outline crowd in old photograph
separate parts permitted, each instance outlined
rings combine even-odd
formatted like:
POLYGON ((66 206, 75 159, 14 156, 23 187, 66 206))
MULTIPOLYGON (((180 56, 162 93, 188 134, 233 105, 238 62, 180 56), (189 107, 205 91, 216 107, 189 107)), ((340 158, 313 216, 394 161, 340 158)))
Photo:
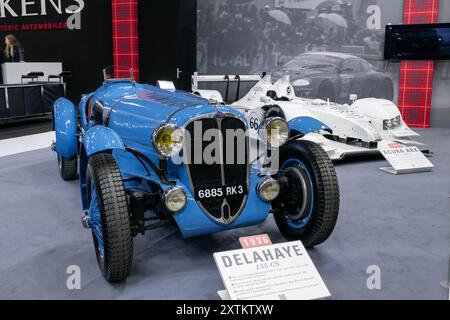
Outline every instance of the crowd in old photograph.
POLYGON ((217 7, 211 2, 199 2, 198 13, 199 41, 207 44, 209 59, 214 58, 227 61, 239 55, 244 55, 250 59, 254 59, 259 54, 265 59, 264 68, 270 67, 269 56, 275 51, 281 51, 283 55, 290 56, 309 51, 345 51, 344 45, 358 47, 359 52, 366 55, 381 53, 382 49, 384 33, 376 30, 369 30, 360 26, 355 18, 354 10, 350 2, 339 5, 306 10, 267 7, 259 8, 253 4, 240 5, 224 3, 217 7))

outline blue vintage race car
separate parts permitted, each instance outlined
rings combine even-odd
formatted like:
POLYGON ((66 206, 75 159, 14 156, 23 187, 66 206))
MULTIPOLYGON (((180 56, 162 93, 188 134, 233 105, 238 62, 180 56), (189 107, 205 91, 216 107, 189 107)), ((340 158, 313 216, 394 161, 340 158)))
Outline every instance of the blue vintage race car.
MULTIPOLYGON (((248 122, 243 114, 231 108, 183 91, 172 91, 127 80, 109 80, 95 92, 83 96, 78 107, 63 97, 54 104, 54 128, 57 134, 54 149, 57 154, 60 174, 64 180, 73 180, 79 176, 83 209, 82 224, 91 229, 98 263, 105 278, 112 282, 123 280, 129 275, 132 263, 133 237, 169 222, 175 222, 184 237, 190 237, 258 224, 266 220, 271 210, 282 234, 288 239, 302 240, 306 246, 314 246, 326 240, 334 230, 339 208, 339 191, 335 171, 326 153, 312 142, 289 140, 289 129, 284 119, 269 118, 261 126, 261 137, 269 152, 279 157, 279 171, 266 171, 250 157, 250 145, 247 133, 248 122), (209 153, 216 161, 201 157, 209 153), (245 132, 241 141, 235 132, 245 132)), ((297 133, 309 128, 297 128, 297 133)))

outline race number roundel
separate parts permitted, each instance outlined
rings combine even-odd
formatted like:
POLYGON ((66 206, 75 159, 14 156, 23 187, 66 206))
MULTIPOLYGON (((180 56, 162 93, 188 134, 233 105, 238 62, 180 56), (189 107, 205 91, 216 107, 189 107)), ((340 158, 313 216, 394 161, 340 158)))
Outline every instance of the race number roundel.
POLYGON ((261 121, 260 117, 255 113, 251 113, 249 123, 250 131, 254 132, 258 132, 261 121))

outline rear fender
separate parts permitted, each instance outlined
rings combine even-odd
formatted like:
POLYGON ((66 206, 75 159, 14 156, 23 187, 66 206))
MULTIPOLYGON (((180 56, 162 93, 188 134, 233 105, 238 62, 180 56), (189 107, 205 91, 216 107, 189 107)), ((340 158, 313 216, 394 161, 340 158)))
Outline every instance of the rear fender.
POLYGON ((68 159, 76 156, 78 151, 77 130, 76 112, 74 104, 70 101, 64 98, 60 98, 53 104, 53 125, 56 137, 56 152, 61 156, 68 159))

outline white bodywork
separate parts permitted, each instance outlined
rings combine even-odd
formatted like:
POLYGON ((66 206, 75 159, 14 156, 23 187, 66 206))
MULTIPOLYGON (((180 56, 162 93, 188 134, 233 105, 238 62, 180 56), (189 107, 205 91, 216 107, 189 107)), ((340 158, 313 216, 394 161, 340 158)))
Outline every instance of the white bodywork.
MULTIPOLYGON (((405 124, 398 108, 393 102, 384 99, 368 98, 354 101, 351 105, 332 103, 318 99, 314 100, 296 97, 287 75, 273 84, 269 75, 262 79, 240 100, 231 105, 246 114, 252 123, 261 123, 264 119, 266 112, 263 107, 270 105, 277 105, 283 110, 287 121, 300 117, 309 117, 320 121, 326 125, 332 130, 332 134, 323 130, 307 134, 301 138, 319 143, 333 160, 339 160, 352 155, 377 154, 379 146, 389 143, 398 143, 422 145, 411 138, 418 135, 405 124), (383 121, 391 122, 388 127, 383 128, 383 121), (273 90, 272 98, 268 96, 269 91, 273 90), (273 92, 277 93, 275 98, 273 92)), ((217 101, 217 91, 214 95, 217 101)))

